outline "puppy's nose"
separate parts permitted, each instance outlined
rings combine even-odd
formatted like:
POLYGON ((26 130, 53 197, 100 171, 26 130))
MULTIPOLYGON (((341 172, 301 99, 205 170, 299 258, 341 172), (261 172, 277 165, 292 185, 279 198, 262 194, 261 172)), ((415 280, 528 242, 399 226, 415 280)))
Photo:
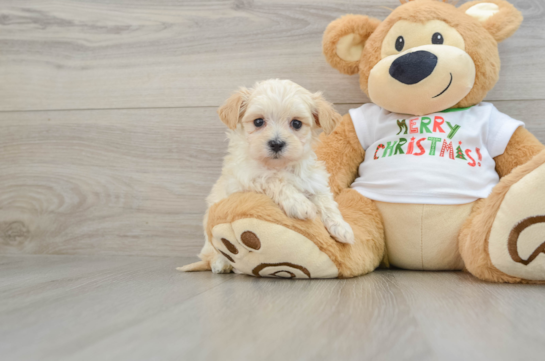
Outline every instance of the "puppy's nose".
POLYGON ((274 153, 278 153, 283 149, 286 144, 285 142, 277 139, 276 139, 268 141, 268 144, 270 148, 274 153))
POLYGON ((426 51, 415 51, 402 56, 396 59, 391 65, 389 72, 392 77, 404 84, 411 85, 418 83, 431 75, 437 64, 438 60, 437 56, 430 52, 426 51))

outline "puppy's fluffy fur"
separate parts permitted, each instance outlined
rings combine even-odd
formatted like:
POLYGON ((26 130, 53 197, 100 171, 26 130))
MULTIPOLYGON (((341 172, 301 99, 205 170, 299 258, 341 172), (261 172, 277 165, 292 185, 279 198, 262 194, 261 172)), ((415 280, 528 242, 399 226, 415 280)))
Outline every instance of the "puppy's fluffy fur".
MULTIPOLYGON (((317 142, 320 128, 326 133, 330 133, 342 118, 319 93, 312 93, 291 81, 274 79, 258 83, 251 89, 242 88, 230 97, 218 111, 220 118, 230 129, 227 133, 229 140, 228 154, 225 158, 221 177, 217 181, 207 199, 208 207, 237 192, 254 192, 266 194, 285 211, 288 216, 300 219, 311 219, 319 215, 329 232, 337 241, 350 244, 354 242, 353 230, 343 219, 328 184, 328 174, 322 162, 318 161, 312 147, 317 142)), ((230 272, 232 268, 225 258, 215 250, 207 238, 199 256, 203 261, 181 267, 180 270, 187 271, 211 270, 216 273, 230 272)), ((207 212, 204 222, 206 239, 206 228, 207 212)))

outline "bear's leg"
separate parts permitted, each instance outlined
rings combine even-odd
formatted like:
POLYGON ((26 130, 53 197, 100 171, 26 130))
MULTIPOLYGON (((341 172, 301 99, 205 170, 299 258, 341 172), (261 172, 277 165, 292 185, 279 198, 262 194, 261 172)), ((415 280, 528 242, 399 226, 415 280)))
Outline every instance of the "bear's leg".
POLYGON ((330 236, 318 216, 312 220, 301 220, 290 218, 267 196, 253 193, 242 193, 234 194, 210 208, 206 231, 212 244, 231 264, 237 272, 260 277, 305 278, 339 278, 353 277, 371 272, 379 265, 384 253, 384 236, 381 217, 373 201, 367 199, 352 189, 345 189, 336 198, 343 217, 351 226, 355 235, 355 245, 338 243, 330 236))
POLYGON ((517 283, 545 283, 545 151, 542 151, 528 162, 518 167, 501 179, 488 198, 477 201, 459 236, 460 252, 468 271, 479 278, 487 281, 517 283))

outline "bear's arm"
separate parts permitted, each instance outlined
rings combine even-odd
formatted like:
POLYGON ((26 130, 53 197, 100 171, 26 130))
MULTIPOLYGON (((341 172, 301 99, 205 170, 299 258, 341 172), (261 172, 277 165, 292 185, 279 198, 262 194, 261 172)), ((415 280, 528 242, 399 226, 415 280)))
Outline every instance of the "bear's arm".
POLYGON ((514 133, 509 142, 503 154, 496 157, 494 159, 496 163, 496 170, 500 177, 501 178, 509 174, 512 170, 520 165, 524 164, 530 160, 536 155, 545 149, 545 146, 531 133, 523 127, 519 127, 514 133))
POLYGON ((316 150, 317 158, 324 162, 327 170, 330 174, 329 183, 334 196, 338 194, 344 189, 350 186, 356 178, 358 174, 359 165, 364 161, 365 152, 360 143, 358 138, 350 115, 346 113, 340 123, 331 134, 327 136, 323 133, 320 136, 320 142, 316 150))

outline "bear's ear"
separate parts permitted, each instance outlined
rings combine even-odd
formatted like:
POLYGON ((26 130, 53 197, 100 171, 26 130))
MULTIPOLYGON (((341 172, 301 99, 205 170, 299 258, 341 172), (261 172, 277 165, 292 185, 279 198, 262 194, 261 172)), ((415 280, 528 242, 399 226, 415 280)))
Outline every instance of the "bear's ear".
POLYGON ((236 129, 238 123, 242 116, 243 116, 250 93, 249 89, 241 88, 229 97, 225 102, 217 111, 221 121, 228 126, 232 130, 236 129))
POLYGON ((314 105, 313 114, 317 127, 318 125, 323 130, 325 134, 329 135, 336 128, 337 124, 341 122, 342 116, 334 109, 332 104, 325 100, 321 95, 321 93, 313 93, 312 97, 314 101, 314 105))
POLYGON ((497 42, 501 42, 514 34, 518 29, 522 22, 523 18, 522 14, 511 4, 504 0, 481 0, 477 1, 473 1, 463 4, 459 9, 478 20, 495 39, 497 42))
POLYGON ((323 52, 329 64, 342 73, 350 75, 357 73, 359 69, 359 61, 366 41, 379 25, 380 21, 376 19, 361 15, 346 15, 330 23, 326 29, 323 38, 323 52))

